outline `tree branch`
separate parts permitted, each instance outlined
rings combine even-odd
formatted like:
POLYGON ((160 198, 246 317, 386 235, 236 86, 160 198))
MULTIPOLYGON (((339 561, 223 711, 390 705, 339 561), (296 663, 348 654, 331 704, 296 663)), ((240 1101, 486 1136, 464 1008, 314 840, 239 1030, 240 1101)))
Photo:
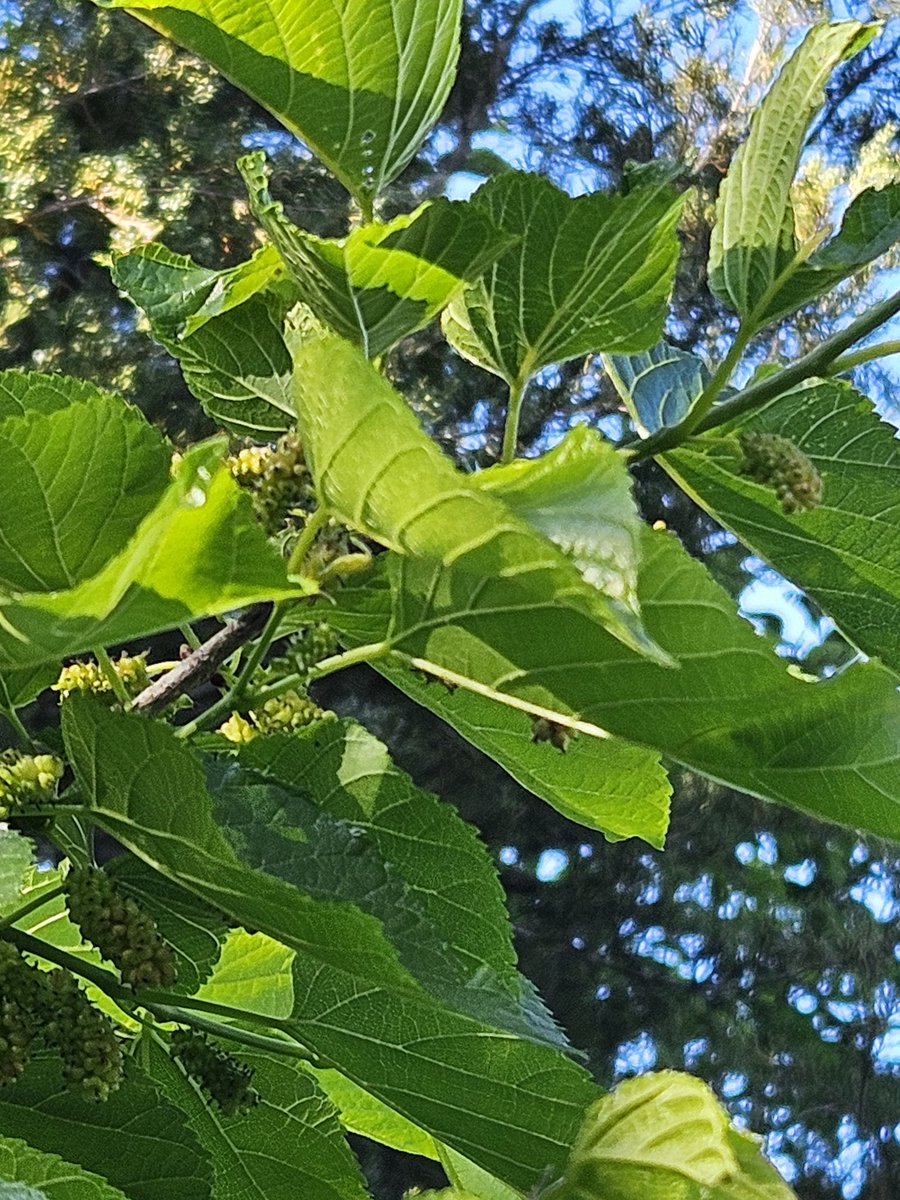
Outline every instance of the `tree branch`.
POLYGON ((152 714, 158 712, 179 695, 212 678, 222 664, 238 649, 262 630, 273 607, 267 602, 250 606, 187 656, 182 662, 141 691, 133 702, 132 710, 152 714))

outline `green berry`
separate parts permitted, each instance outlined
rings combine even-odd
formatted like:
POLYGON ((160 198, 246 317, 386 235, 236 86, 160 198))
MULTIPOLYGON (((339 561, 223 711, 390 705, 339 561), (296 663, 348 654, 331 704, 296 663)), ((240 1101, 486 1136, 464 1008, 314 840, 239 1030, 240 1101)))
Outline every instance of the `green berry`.
POLYGON ((227 459, 230 470, 239 485, 248 490, 258 518, 271 535, 278 533, 293 515, 304 516, 315 506, 315 491, 311 475, 306 465, 301 441, 295 432, 287 432, 274 445, 246 447, 227 459))
POLYGON ((38 993, 32 973, 37 974, 36 969, 29 966, 14 947, 6 943, 0 943, 0 1085, 15 1081, 22 1075, 29 1059, 31 1047, 38 1028, 37 1001, 38 993))
POLYGON ((259 1094, 251 1087, 253 1068, 208 1041, 204 1035, 187 1030, 178 1030, 171 1037, 171 1053, 187 1074, 197 1082, 225 1116, 245 1113, 259 1102, 259 1094))
POLYGON ((68 1086, 88 1099, 104 1100, 120 1085, 123 1074, 123 1058, 112 1021, 92 1004, 71 973, 63 969, 55 969, 46 974, 46 1017, 42 1024, 43 1035, 60 1053, 64 1080, 68 1086))
POLYGON ((0 752, 0 821, 20 815, 53 802, 56 798, 57 784, 63 773, 63 761, 50 754, 31 755, 12 750, 0 752))
POLYGON ((812 510, 823 502, 823 481, 811 460, 789 439, 776 434, 744 432, 738 438, 743 456, 741 473, 773 488, 786 514, 812 510))
POLYGON ((136 990, 147 987, 169 987, 175 982, 176 968, 174 952, 160 934, 152 917, 141 908, 133 898, 123 894, 106 872, 92 868, 69 872, 65 885, 70 917, 79 927, 84 937, 99 949, 101 953, 119 969, 123 982, 136 990))

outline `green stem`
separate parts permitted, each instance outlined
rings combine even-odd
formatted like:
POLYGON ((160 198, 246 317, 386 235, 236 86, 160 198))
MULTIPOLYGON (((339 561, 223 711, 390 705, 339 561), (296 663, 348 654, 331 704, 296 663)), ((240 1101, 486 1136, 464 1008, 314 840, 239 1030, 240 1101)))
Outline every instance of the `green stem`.
POLYGON ((755 409, 810 378, 827 376, 828 370, 849 348, 867 337, 878 328, 900 312, 900 290, 865 312, 844 329, 831 336, 810 352, 775 375, 771 375, 717 406, 686 430, 686 422, 661 430, 640 442, 624 444, 621 448, 630 452, 633 461, 641 460, 679 445, 692 433, 700 433, 727 423, 747 412, 755 409))
POLYGON ((34 742, 28 731, 19 717, 14 707, 11 705, 0 705, 0 712, 7 720, 18 736, 24 747, 32 751, 35 747, 34 742))
POLYGON ((313 1063, 319 1062, 314 1054, 295 1042, 256 1033, 224 1023, 201 1017, 193 1013, 186 1013, 182 1008, 163 1005, 154 1004, 146 1006, 159 1020, 180 1024, 188 1024, 194 1028, 210 1034, 218 1038, 228 1040, 254 1048, 313 1063))
POLYGON ((526 387, 527 377, 522 375, 510 384, 508 405, 503 437, 500 463, 510 463, 516 456, 520 418, 526 387))
POLYGON ((9 927, 2 929, 2 939, 12 943, 20 950, 64 968, 93 984, 114 1000, 121 996, 133 1001, 134 997, 133 993, 124 988, 112 973, 16 928, 9 927))
POLYGON ((242 665, 234 682, 222 699, 229 701, 230 707, 234 708, 244 693, 253 675, 276 636, 284 610, 284 605, 275 603, 264 627, 242 665))
POLYGON ((201 644, 200 639, 193 629, 190 624, 185 623, 178 628, 191 651, 197 649, 201 644))
POLYGON ((122 680, 118 674, 112 661, 106 649, 99 645, 93 652, 103 674, 110 686, 116 698, 123 708, 127 708, 130 703, 130 698, 122 680))
POLYGON ((301 533, 289 557, 287 569, 289 575, 297 575, 301 573, 302 566, 319 532, 327 523, 331 514, 329 509, 321 503, 309 516, 301 533))
POLYGON ((312 680, 318 679, 355 665, 372 662, 387 656, 392 651, 389 642, 381 642, 367 644, 324 659, 308 672, 291 674, 276 683, 254 692, 247 702, 258 705, 285 693, 312 680))
POLYGON ((14 925, 34 911, 63 894, 65 886, 59 885, 25 903, 0 921, 0 931, 14 925))
POLYGON ((882 357, 886 357, 900 353, 900 339, 880 343, 843 355, 834 361, 827 370, 828 376, 835 376, 849 371, 858 366, 882 357))

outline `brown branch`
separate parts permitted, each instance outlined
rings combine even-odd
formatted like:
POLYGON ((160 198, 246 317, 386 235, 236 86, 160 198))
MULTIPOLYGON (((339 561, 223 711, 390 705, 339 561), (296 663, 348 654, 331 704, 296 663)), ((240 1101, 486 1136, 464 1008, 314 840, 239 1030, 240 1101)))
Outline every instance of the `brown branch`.
POLYGON ((235 651, 261 631, 272 609, 272 605, 267 602, 249 607, 219 630, 175 667, 141 691, 134 701, 131 709, 152 715, 162 709, 179 695, 211 679, 220 667, 235 651))

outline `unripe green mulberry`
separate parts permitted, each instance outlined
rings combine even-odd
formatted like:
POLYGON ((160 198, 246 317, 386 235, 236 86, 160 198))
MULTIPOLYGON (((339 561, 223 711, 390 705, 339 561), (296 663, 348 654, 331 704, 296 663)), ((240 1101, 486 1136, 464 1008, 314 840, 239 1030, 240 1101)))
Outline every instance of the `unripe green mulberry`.
POLYGON ((205 1036, 188 1030, 178 1030, 171 1037, 171 1053, 187 1074, 197 1082, 222 1112, 228 1116, 246 1112, 259 1102, 259 1095, 251 1086, 253 1069, 235 1057, 209 1042, 205 1036))
POLYGON ((123 1073, 122 1053, 111 1020, 92 1004, 71 973, 63 969, 54 969, 45 976, 48 1012, 42 1027, 43 1036, 59 1050, 65 1083, 88 1099, 104 1100, 120 1085, 123 1073))
POLYGON ((57 784, 63 773, 63 761, 50 754, 30 755, 7 749, 0 754, 0 821, 23 814, 55 801, 57 784))
POLYGON ((131 897, 124 895, 106 872, 93 868, 71 871, 65 882, 70 917, 79 927, 84 937, 98 948, 105 958, 114 963, 120 971, 123 982, 136 990, 145 987, 169 987, 176 981, 175 954, 159 933, 155 921, 131 897))
POLYGON ((335 715, 332 711, 322 709, 307 696, 295 690, 291 690, 266 702, 261 709, 250 711, 248 720, 238 713, 232 713, 229 719, 218 728, 217 732, 236 744, 246 743, 261 735, 290 732, 320 720, 331 718, 335 715))
POLYGON ((311 475, 306 465, 301 442, 296 432, 291 431, 283 435, 274 446, 253 446, 244 448, 228 459, 228 465, 235 480, 250 492, 252 503, 259 519, 269 533, 274 534, 280 531, 293 513, 307 514, 316 504, 315 491, 311 475))
MULTIPOLYGON (((115 698, 112 684, 97 662, 80 660, 63 667, 56 683, 51 687, 60 694, 61 699, 66 699, 74 692, 90 693, 115 698)), ((128 696, 132 698, 138 695, 150 682, 148 674, 145 654, 133 656, 123 652, 117 660, 112 660, 112 666, 121 681, 128 696)))
POLYGON ((27 1064, 38 1025, 36 1010, 37 990, 32 973, 37 971, 26 963, 16 949, 7 943, 0 943, 0 1085, 14 1081, 21 1076, 27 1064))
POLYGON ((790 439, 771 433, 743 432, 738 439, 743 455, 741 473, 773 488, 786 514, 812 510, 821 504, 823 497, 823 481, 813 463, 790 439))

